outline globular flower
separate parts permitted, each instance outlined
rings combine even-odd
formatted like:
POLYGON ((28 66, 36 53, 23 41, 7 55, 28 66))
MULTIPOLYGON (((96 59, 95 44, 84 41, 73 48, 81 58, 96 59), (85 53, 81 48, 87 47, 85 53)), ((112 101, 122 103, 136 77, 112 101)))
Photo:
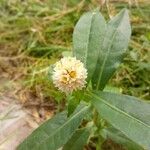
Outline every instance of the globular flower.
POLYGON ((52 75, 53 82, 55 86, 56 87, 61 91, 66 93, 70 93, 75 90, 79 89, 80 90, 84 87, 85 87, 87 75, 87 69, 85 68, 83 63, 79 60, 78 60, 74 57, 64 57, 54 65, 54 67, 52 75))

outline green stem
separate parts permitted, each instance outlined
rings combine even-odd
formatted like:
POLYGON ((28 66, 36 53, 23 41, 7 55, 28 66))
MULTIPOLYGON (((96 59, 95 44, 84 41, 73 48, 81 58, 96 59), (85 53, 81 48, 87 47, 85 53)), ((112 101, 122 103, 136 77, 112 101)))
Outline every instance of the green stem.
POLYGON ((98 113, 94 107, 94 111, 93 115, 94 113, 93 121, 97 128, 100 128, 98 127, 99 125, 98 120, 99 122, 98 117, 98 113))
POLYGON ((98 140, 96 146, 96 150, 102 150, 102 145, 104 141, 103 137, 100 135, 100 129, 101 131, 103 127, 102 127, 99 114, 98 113, 96 110, 97 109, 94 109, 94 113, 92 114, 94 114, 93 121, 97 128, 98 136, 98 140))
POLYGON ((104 141, 103 137, 100 135, 98 137, 97 147, 96 145, 96 150, 102 150, 102 145, 104 141))
MULTIPOLYGON (((97 136, 98 139, 96 145, 96 150, 102 150, 102 145, 104 141, 104 139, 101 135, 101 133, 100 135, 101 131, 104 127, 104 123, 102 119, 101 119, 99 114, 95 108, 93 108, 93 122, 97 128, 98 138, 97 136)), ((87 94, 87 96, 91 97, 91 95, 90 90, 87 94)))

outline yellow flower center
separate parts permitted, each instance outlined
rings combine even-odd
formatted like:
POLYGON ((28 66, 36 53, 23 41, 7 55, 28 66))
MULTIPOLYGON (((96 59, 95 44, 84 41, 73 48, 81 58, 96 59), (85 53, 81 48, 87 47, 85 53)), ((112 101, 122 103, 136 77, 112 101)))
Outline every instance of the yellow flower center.
POLYGON ((76 72, 75 71, 71 71, 69 74, 71 78, 75 78, 76 76, 76 72))
POLYGON ((63 76, 61 80, 61 82, 67 84, 68 83, 67 79, 68 78, 63 76))

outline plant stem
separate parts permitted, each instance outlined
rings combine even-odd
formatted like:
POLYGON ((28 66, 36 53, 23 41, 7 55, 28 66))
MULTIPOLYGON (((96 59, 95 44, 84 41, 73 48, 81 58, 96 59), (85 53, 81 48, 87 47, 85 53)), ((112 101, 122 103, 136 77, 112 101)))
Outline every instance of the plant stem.
POLYGON ((103 137, 100 135, 98 137, 97 147, 96 145, 96 150, 102 150, 102 145, 104 141, 103 137))
POLYGON ((93 121, 97 128, 98 128, 99 124, 98 123, 98 113, 94 107, 94 111, 93 115, 94 113, 93 121))
POLYGON ((102 148, 101 148, 104 141, 103 137, 100 135, 100 131, 102 128, 99 115, 97 111, 95 110, 97 109, 94 109, 94 113, 92 114, 94 114, 93 121, 97 128, 98 136, 98 140, 96 146, 96 150, 102 150, 102 148))

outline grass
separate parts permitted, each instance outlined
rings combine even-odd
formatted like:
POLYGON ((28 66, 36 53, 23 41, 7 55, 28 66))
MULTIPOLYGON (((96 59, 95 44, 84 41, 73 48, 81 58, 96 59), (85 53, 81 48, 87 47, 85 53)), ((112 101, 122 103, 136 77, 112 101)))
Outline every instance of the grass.
MULTIPOLYGON (((74 26, 79 18, 84 12, 100 6, 99 0, 85 0, 81 1, 77 0, 42 0, 44 1, 36 0, 28 0, 24 1, 18 0, 11 1, 1 0, 0 5, 0 66, 2 74, 1 76, 4 77, 6 73, 10 81, 20 81, 22 86, 17 91, 28 91, 39 98, 45 100, 54 98, 59 103, 64 96, 63 94, 57 92, 46 75, 47 67, 60 58, 63 51, 70 50, 72 49, 72 34, 74 26)), ((123 1, 118 2, 112 1, 106 4, 108 5, 102 7, 102 12, 107 18, 115 14, 121 9, 125 7, 129 8, 132 26, 132 39, 131 39, 128 52, 123 64, 121 66, 110 81, 109 84, 122 89, 123 93, 136 96, 146 100, 150 99, 150 77, 149 73, 150 69, 150 29, 149 25, 150 11, 150 3, 145 1, 136 3, 137 1, 131 3, 123 1)))
MULTIPOLYGON (((30 105, 35 105, 38 109, 37 111, 40 116, 44 111, 44 116, 48 116, 49 111, 58 111, 63 108, 65 95, 57 91, 49 79, 51 75, 47 76, 49 66, 58 60, 62 56, 62 52, 72 50, 72 35, 74 26, 82 14, 87 11, 100 6, 99 0, 38 0, 1 0, 0 3, 0 78, 0 94, 7 91, 13 91, 13 94, 18 97, 21 102, 26 106, 30 105), (39 106, 43 108, 39 110, 39 106)), ((149 76, 150 68, 150 29, 149 25, 150 21, 150 4, 147 0, 131 1, 119 0, 119 2, 113 0, 101 8, 102 13, 108 18, 117 13, 122 8, 127 7, 130 11, 130 15, 132 27, 132 37, 130 42, 128 51, 123 63, 113 77, 109 82, 110 85, 119 88, 123 93, 139 97, 146 100, 150 100, 150 74, 149 76)), ((114 145, 110 140, 110 143, 106 144, 107 149, 116 149, 120 146, 114 145)))

